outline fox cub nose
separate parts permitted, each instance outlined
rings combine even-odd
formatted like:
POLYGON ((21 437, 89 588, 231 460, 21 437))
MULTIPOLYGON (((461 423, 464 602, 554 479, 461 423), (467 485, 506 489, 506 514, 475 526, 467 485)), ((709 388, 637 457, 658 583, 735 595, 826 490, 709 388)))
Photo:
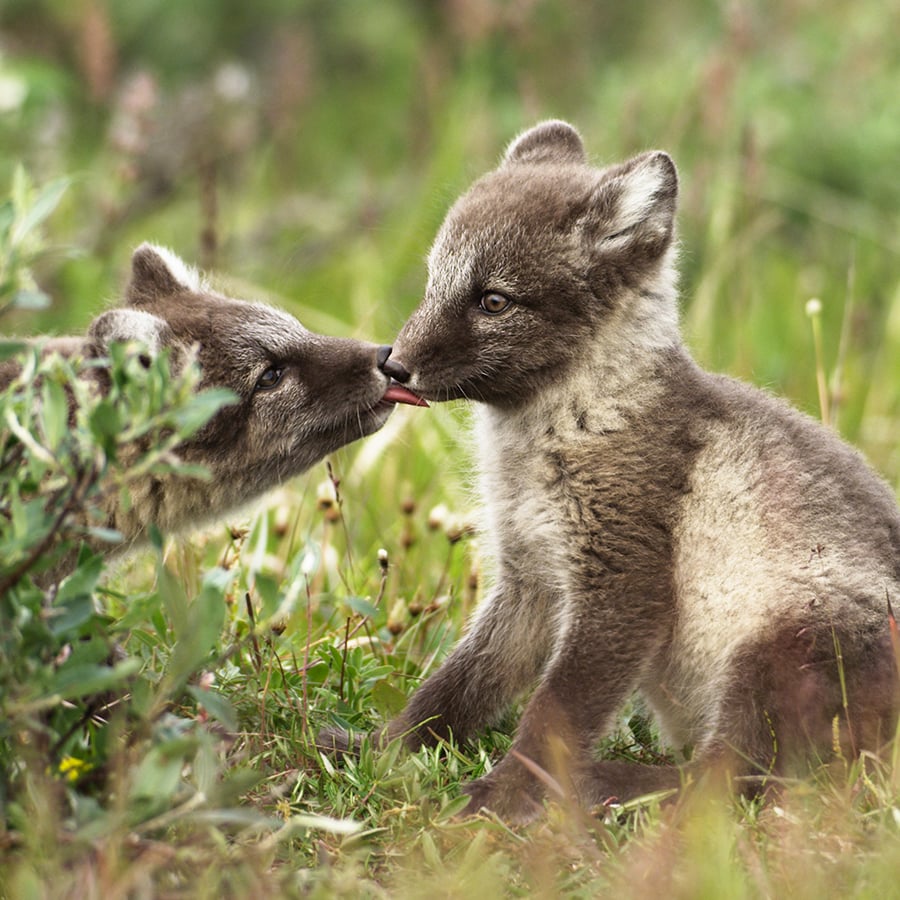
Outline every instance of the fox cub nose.
POLYGON ((378 348, 376 355, 377 365, 382 372, 398 382, 403 383, 407 382, 411 378, 410 374, 402 364, 389 358, 393 347, 384 345, 378 348))

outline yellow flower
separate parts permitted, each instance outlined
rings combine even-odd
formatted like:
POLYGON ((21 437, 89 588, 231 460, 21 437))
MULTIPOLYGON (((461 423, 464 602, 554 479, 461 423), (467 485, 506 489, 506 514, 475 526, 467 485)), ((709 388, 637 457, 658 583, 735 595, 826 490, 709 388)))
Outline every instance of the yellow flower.
POLYGON ((85 773, 89 771, 93 768, 92 764, 80 759, 70 756, 66 756, 61 759, 58 768, 58 772, 67 780, 74 783, 85 773))
POLYGON ((276 804, 276 810, 286 822, 290 819, 292 814, 291 805, 289 801, 285 798, 280 798, 276 804))

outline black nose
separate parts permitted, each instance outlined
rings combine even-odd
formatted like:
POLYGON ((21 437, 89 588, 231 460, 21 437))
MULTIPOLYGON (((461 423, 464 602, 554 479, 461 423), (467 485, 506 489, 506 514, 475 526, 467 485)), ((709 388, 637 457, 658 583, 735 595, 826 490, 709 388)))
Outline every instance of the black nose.
POLYGON ((379 369, 383 369, 386 362, 392 351, 392 346, 387 345, 383 345, 378 347, 376 354, 376 361, 379 369))
POLYGON ((377 364, 380 370, 397 382, 404 383, 410 379, 410 374, 400 362, 389 358, 393 347, 384 345, 378 348, 376 355, 377 364))

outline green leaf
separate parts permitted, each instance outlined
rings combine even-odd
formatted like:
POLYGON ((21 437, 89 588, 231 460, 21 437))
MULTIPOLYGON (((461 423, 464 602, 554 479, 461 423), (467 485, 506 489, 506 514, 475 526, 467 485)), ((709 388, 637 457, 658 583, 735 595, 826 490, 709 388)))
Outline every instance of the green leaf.
POLYGON ((157 570, 157 591, 166 613, 171 620, 176 639, 188 630, 188 600, 181 582, 164 565, 160 564, 157 570))
POLYGON ((292 815, 276 834, 281 840, 285 840, 298 830, 306 830, 310 829, 324 831, 335 834, 346 835, 357 833, 362 827, 361 823, 348 819, 342 819, 312 814, 292 815))
POLYGON ((14 208, 24 207, 27 203, 28 197, 31 191, 32 183, 24 166, 20 163, 18 163, 13 173, 10 191, 11 198, 14 208))
POLYGON ((9 231, 15 217, 15 212, 12 200, 8 199, 0 204, 0 238, 3 238, 9 231))
POLYGON ((52 634, 58 637, 64 637, 75 631, 95 614, 93 595, 103 571, 104 561, 100 555, 93 555, 79 561, 78 568, 61 583, 55 599, 48 625, 52 634))
POLYGON ((12 297, 12 305, 19 309, 26 310, 42 310, 48 308, 51 302, 50 297, 42 291, 31 289, 20 289, 12 297))
POLYGON ((204 425, 223 407, 237 402, 238 398, 234 392, 223 388, 217 388, 202 391, 194 395, 186 406, 175 413, 175 420, 179 433, 186 437, 192 435, 204 425))
POLYGON ((214 569, 206 573, 200 594, 188 607, 185 625, 177 635, 167 673, 168 677, 174 686, 182 684, 208 657, 218 638, 223 627, 226 609, 225 593, 235 573, 220 569, 214 569))
POLYGON ((470 799, 468 795, 463 794, 450 800, 438 813, 435 817, 435 822, 440 823, 446 823, 450 821, 467 807, 470 799))
POLYGON ((146 799, 155 801, 154 806, 165 806, 179 787, 183 765, 183 748, 179 745, 180 752, 172 752, 176 749, 165 744, 151 749, 141 762, 134 774, 129 793, 131 800, 146 799))
POLYGON ((60 637, 75 636, 70 633, 74 632, 94 615, 94 608, 92 598, 88 595, 83 595, 74 598, 53 610, 53 615, 49 618, 48 623, 51 633, 55 636, 60 637))
POLYGON ((114 627, 115 632, 127 634, 131 630, 149 621, 160 608, 160 594, 155 593, 133 596, 120 619, 116 620, 114 627))
POLYGON ((371 618, 377 615, 378 609, 369 601, 363 598, 357 597, 348 597, 344 601, 353 611, 362 616, 371 618))
POLYGON ((379 713, 386 717, 392 717, 402 711, 407 702, 406 694, 388 681, 388 679, 381 679, 372 686, 372 700, 379 713))
POLYGON ((42 406, 41 411, 41 418, 43 430, 48 448, 55 453, 59 448, 68 431, 69 409, 65 391, 58 382, 51 380, 45 380, 41 389, 42 406))
POLYGON ((325 662, 320 661, 312 663, 305 671, 305 675, 306 679, 309 684, 323 684, 325 680, 331 671, 331 667, 325 662))
POLYGON ((115 447, 116 439, 123 428, 120 413, 115 404, 107 398, 97 404, 90 416, 89 423, 92 434, 108 453, 115 447))
POLYGON ((155 523, 150 525, 148 532, 148 539, 151 545, 158 553, 162 553, 164 546, 164 538, 158 526, 155 523))
POLYGON ((227 731, 235 733, 238 729, 237 716, 233 707, 229 700, 219 693, 193 685, 189 685, 186 690, 206 712, 222 724, 227 731))
POLYGON ((135 658, 128 658, 111 667, 91 664, 64 665, 55 673, 55 677, 49 683, 47 693, 51 695, 58 695, 63 699, 74 699, 98 693, 112 688, 137 674, 141 667, 141 661, 135 658))
POLYGON ((66 663, 68 666, 95 665, 108 668, 111 650, 111 645, 104 635, 96 634, 73 642, 70 656, 66 663))
POLYGON ((114 529, 102 527, 91 527, 87 529, 87 534, 97 540, 105 543, 114 544, 123 542, 124 538, 122 533, 114 529))
POLYGON ((18 242, 48 218, 58 205, 63 195, 70 185, 70 178, 59 178, 49 183, 42 188, 33 202, 16 224, 13 231, 13 242, 18 242))
POLYGON ((26 342, 9 339, 0 339, 0 361, 11 358, 27 349, 28 345, 26 342))

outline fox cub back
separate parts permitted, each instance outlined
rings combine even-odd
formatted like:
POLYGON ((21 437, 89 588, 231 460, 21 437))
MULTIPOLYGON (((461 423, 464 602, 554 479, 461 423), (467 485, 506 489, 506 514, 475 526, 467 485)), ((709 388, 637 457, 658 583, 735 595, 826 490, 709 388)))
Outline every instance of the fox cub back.
POLYGON ((402 329, 383 370, 429 400, 467 398, 476 402, 477 454, 487 538, 495 558, 496 582, 454 651, 386 731, 414 747, 452 734, 460 741, 499 718, 517 696, 533 688, 509 755, 468 789, 471 811, 485 806, 514 821, 536 815, 545 789, 523 758, 552 773, 586 805, 679 784, 681 770, 594 760, 592 750, 632 691, 642 692, 674 747, 694 746, 694 766, 725 765, 738 775, 762 776, 831 752, 835 723, 845 752, 877 748, 894 734, 897 674, 889 630, 889 600, 900 598, 900 514, 891 492, 855 452, 830 431, 758 389, 698 369, 681 341, 677 321, 674 226, 678 181, 672 159, 652 151, 602 170, 589 165, 578 133, 564 122, 546 122, 518 137, 497 169, 481 179, 451 208, 431 250, 425 299, 402 329))
MULTIPOLYGON (((199 275, 168 250, 145 244, 133 254, 131 279, 122 305, 98 315, 84 337, 53 338, 42 343, 43 350, 90 360, 104 357, 111 342, 138 341, 151 355, 167 349, 175 369, 193 352, 201 368, 201 387, 223 387, 232 390, 236 401, 220 410, 200 431, 177 448, 181 459, 207 467, 210 479, 147 475, 132 486, 129 508, 123 507, 117 494, 104 497, 105 526, 119 531, 127 544, 139 540, 153 523, 168 534, 212 519, 300 473, 339 447, 378 430, 387 420, 395 402, 421 402, 378 370, 376 345, 311 333, 289 314, 268 306, 227 297, 212 290, 199 275)), ((14 361, 0 364, 0 389, 9 385, 18 373, 14 361)), ((105 391, 103 367, 86 366, 83 377, 95 380, 99 391, 105 391)), ((73 560, 66 559, 55 574, 62 574, 73 560)))

